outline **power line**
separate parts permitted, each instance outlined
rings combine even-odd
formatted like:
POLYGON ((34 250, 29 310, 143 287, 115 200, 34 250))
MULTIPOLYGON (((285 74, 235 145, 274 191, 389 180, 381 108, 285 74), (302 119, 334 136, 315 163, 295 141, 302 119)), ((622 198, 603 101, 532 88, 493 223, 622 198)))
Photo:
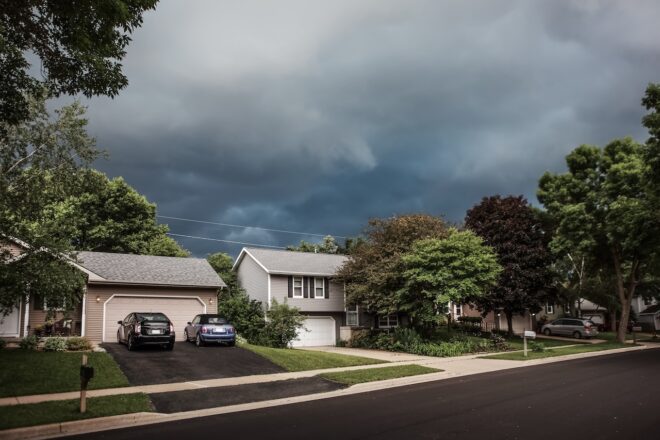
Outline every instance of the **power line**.
POLYGON ((204 237, 194 236, 172 233, 167 232, 167 235, 179 237, 211 241, 221 242, 233 244, 237 244, 249 246, 262 247, 272 248, 279 249, 286 249, 286 247, 269 245, 258 244, 241 242, 237 241, 219 239, 204 237))
POLYGON ((348 237, 339 235, 329 234, 324 234, 304 232, 276 229, 254 226, 230 224, 214 222, 191 219, 176 217, 157 215, 157 217, 167 219, 177 220, 198 223, 215 225, 229 227, 244 228, 248 228, 274 232, 291 234, 298 235, 302 235, 324 237, 328 235, 338 238, 348 238, 348 237))

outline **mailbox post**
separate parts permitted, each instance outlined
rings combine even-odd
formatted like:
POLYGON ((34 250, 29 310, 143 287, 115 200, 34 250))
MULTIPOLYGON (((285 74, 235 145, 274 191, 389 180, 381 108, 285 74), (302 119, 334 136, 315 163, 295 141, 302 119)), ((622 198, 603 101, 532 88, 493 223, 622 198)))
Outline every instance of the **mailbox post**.
POLYGON ((86 410, 86 392, 89 380, 91 380, 94 376, 94 368, 87 365, 87 354, 82 354, 82 364, 80 368, 81 389, 80 400, 80 412, 85 414, 86 410))
POLYGON ((533 331, 524 330, 523 334, 524 344, 524 357, 527 357, 528 350, 527 347, 527 338, 534 339, 535 339, 536 335, 537 334, 533 331))
POLYGON ((636 345, 637 343, 637 332, 641 332, 642 331, 642 327, 640 326, 633 326, 632 328, 633 340, 633 344, 636 345))

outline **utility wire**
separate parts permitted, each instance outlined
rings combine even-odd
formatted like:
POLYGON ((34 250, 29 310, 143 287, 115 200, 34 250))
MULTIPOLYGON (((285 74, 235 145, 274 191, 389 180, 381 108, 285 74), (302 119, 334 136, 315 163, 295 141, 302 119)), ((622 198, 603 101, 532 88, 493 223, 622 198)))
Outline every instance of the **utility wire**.
POLYGON ((178 237, 188 238, 195 239, 211 241, 221 242, 233 244, 237 244, 249 246, 262 247, 272 248, 279 249, 286 249, 286 247, 269 245, 258 244, 241 242, 237 241, 219 239, 204 237, 194 236, 172 233, 168 232, 167 235, 178 237))
POLYGON ((328 235, 338 238, 348 238, 348 237, 339 235, 329 234, 325 234, 302 232, 293 231, 276 229, 254 226, 239 225, 214 222, 191 219, 176 217, 157 215, 158 218, 177 220, 198 223, 207 224, 230 227, 243 228, 248 228, 261 230, 273 232, 284 233, 298 235, 302 235, 324 237, 328 235))

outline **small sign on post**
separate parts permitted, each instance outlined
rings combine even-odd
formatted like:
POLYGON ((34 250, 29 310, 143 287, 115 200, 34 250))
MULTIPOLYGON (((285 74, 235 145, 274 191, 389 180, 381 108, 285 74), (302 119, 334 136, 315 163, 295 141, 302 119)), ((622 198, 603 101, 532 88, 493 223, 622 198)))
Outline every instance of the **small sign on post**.
POLYGON ((80 400, 80 413, 86 413, 86 392, 89 380, 93 379, 94 373, 94 368, 86 364, 88 359, 87 354, 82 354, 82 364, 80 368, 81 389, 80 400))
POLYGON ((642 331, 642 327, 640 326, 633 326, 632 328, 633 340, 633 344, 635 345, 637 344, 636 333, 642 331))
POLYGON ((524 357, 527 357, 528 350, 527 347, 527 338, 534 339, 535 339, 536 335, 537 334, 533 331, 529 331, 525 330, 523 331, 524 349, 524 357))

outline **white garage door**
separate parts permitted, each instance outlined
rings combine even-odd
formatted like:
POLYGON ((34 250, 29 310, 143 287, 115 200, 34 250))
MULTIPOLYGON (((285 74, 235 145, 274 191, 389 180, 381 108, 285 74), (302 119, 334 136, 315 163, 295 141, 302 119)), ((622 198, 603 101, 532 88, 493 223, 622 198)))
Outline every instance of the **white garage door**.
POLYGON ((336 343, 336 338, 335 323, 333 319, 329 317, 308 317, 304 322, 304 328, 299 331, 298 336, 292 343, 292 347, 319 346, 334 346, 336 343))
POLYGON ((188 322, 192 320, 196 314, 206 313, 205 306, 196 298, 149 297, 114 296, 105 306, 104 342, 116 342, 116 337, 118 326, 117 321, 122 320, 132 312, 162 312, 173 322, 177 341, 183 341, 184 330, 188 322))
POLYGON ((10 314, 6 315, 0 314, 0 336, 5 337, 18 337, 20 332, 20 312, 18 308, 15 308, 10 314))

